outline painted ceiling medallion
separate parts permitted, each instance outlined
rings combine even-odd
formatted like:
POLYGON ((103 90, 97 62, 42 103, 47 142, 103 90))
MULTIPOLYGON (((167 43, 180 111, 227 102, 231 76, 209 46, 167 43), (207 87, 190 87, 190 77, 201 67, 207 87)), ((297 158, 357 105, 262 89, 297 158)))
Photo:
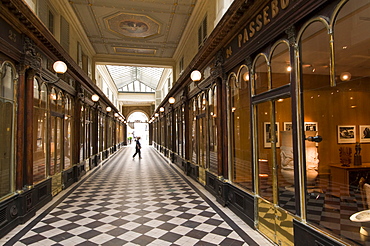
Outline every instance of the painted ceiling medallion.
POLYGON ((118 13, 114 15, 106 18, 105 19, 108 27, 110 31, 114 32, 127 37, 138 38, 144 38, 159 34, 160 28, 160 24, 151 18, 145 15, 134 14, 128 13, 118 13))

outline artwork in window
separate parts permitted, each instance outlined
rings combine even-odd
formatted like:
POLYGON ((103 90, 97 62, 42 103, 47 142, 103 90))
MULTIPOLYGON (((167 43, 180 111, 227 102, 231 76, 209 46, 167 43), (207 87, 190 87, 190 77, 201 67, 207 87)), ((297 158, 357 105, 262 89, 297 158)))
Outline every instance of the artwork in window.
MULTIPOLYGON (((267 148, 271 148, 272 138, 272 134, 271 123, 269 122, 264 122, 264 147, 267 148)), ((275 124, 275 128, 276 138, 275 136, 276 142, 276 147, 280 147, 279 136, 279 124, 277 121, 275 124)))
POLYGON ((292 122, 284 122, 284 131, 292 131, 292 122))
POLYGON ((305 122, 304 125, 304 130, 307 131, 318 131, 318 123, 316 122, 305 122))
POLYGON ((360 143, 370 143, 370 125, 361 125, 359 126, 360 138, 360 143))
POLYGON ((356 126, 354 125, 338 125, 338 143, 355 143, 356 141, 356 126))

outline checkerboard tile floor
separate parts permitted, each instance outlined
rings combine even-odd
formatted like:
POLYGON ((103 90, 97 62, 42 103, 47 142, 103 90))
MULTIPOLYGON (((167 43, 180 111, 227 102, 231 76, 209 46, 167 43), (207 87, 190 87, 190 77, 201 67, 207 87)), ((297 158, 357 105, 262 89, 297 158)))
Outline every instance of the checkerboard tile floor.
POLYGON ((266 240, 258 238, 258 242, 254 240, 242 230, 235 230, 236 223, 229 224, 181 177, 151 148, 143 148, 143 159, 132 159, 133 148, 127 147, 122 150, 105 163, 93 174, 69 193, 48 211, 41 214, 6 242, 5 245, 125 245, 257 245, 273 245, 266 240))
MULTIPOLYGON (((330 233, 337 235, 351 245, 361 245, 370 246, 370 242, 369 237, 364 236, 359 233, 360 224, 356 222, 353 222, 349 219, 352 214, 364 210, 364 205, 358 190, 353 186, 350 192, 350 196, 339 197, 331 195, 330 193, 339 194, 341 187, 338 185, 334 185, 331 191, 325 192, 314 192, 307 194, 307 219, 311 224, 316 225, 330 233)), ((288 191, 280 191, 280 206, 287 210, 294 211, 295 205, 295 197, 293 193, 288 191)))

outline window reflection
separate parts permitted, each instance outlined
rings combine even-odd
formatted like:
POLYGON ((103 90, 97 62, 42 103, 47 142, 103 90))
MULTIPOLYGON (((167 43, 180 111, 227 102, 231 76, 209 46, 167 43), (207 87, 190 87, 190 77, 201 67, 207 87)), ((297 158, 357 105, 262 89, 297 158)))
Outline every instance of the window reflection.
POLYGON ((369 49, 370 33, 366 31, 369 23, 362 17, 370 15, 370 8, 367 1, 348 1, 340 11, 334 26, 335 78, 334 84, 330 79, 329 61, 331 56, 330 51, 330 38, 326 27, 320 22, 311 23, 303 33, 301 44, 303 97, 304 107, 304 128, 306 137, 319 135, 323 138, 322 142, 317 143, 305 140, 307 176, 307 220, 321 229, 340 237, 348 242, 362 244, 367 240, 360 232, 361 223, 351 221, 350 216, 367 208, 366 195, 362 191, 365 184, 370 184, 370 147, 367 143, 364 130, 370 121, 367 104, 370 95, 368 59, 364 57, 364 52, 369 49), (356 161, 355 155, 361 155, 361 162, 356 161), (318 172, 314 172, 316 166, 318 172))
POLYGON ((230 119, 232 128, 232 181, 246 189, 252 190, 252 168, 251 145, 251 132, 250 127, 243 127, 251 122, 250 115, 250 89, 248 77, 249 72, 246 66, 242 66, 237 75, 231 76, 229 81, 230 89, 230 97, 231 107, 229 110, 231 115, 230 119))
POLYGON ((38 79, 34 79, 34 109, 33 126, 34 124, 33 132, 33 147, 34 151, 33 156, 33 180, 34 184, 44 180, 46 177, 46 170, 47 136, 47 110, 46 106, 47 92, 47 88, 45 84, 39 85, 38 79))
POLYGON ((14 65, 10 63, 6 62, 2 64, 0 72, 0 111, 1 115, 7 117, 1 117, 0 124, 0 149, 1 153, 0 158, 0 198, 11 193, 14 189, 14 177, 15 172, 14 165, 14 158, 12 157, 14 154, 14 118, 15 114, 14 87, 16 84, 16 77, 14 65))

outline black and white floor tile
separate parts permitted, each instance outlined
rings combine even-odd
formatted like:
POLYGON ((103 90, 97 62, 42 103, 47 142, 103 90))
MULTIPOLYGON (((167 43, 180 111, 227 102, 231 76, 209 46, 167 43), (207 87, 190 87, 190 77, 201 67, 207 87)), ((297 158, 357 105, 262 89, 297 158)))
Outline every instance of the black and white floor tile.
POLYGON ((273 245, 251 228, 245 230, 245 224, 242 228, 233 219, 225 218, 226 214, 219 212, 218 206, 208 199, 203 199, 200 188, 193 186, 176 172, 155 150, 150 147, 143 148, 143 159, 132 159, 133 147, 125 147, 108 160, 102 163, 97 170, 72 187, 53 199, 51 205, 41 211, 28 223, 17 228, 0 240, 0 244, 9 245, 129 245, 238 245, 273 245))

